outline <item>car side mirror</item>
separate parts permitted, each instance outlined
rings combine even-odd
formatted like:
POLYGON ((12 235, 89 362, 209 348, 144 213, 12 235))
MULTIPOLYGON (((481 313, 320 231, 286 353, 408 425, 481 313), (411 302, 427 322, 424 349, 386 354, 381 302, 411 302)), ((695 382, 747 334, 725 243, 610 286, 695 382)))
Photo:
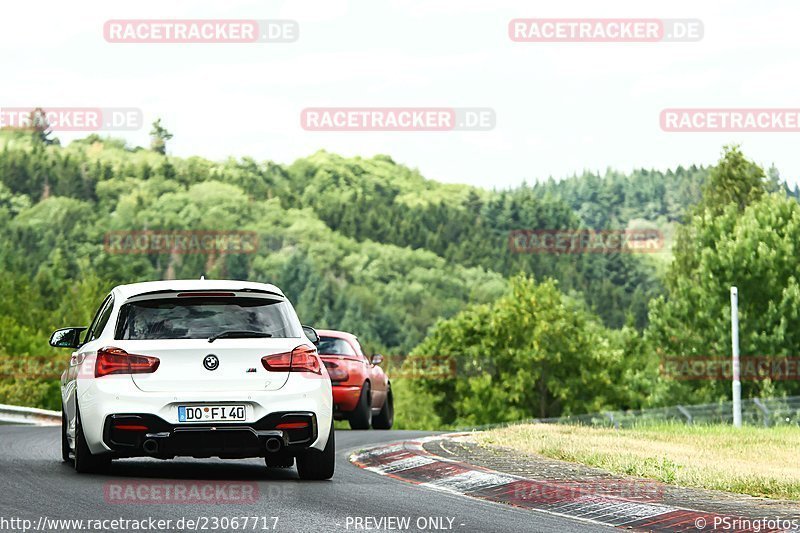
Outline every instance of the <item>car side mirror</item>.
POLYGON ((318 346, 320 342, 320 338, 318 334, 314 328, 310 326, 302 326, 304 333, 309 340, 316 346, 318 346))
POLYGON ((89 329, 86 327, 69 327, 56 330, 50 337, 49 344, 54 347, 65 348, 78 348, 81 344, 80 339, 80 335, 84 330, 89 329))
POLYGON ((383 362, 384 358, 381 354, 375 354, 372 356, 371 363, 374 365, 379 365, 383 362))

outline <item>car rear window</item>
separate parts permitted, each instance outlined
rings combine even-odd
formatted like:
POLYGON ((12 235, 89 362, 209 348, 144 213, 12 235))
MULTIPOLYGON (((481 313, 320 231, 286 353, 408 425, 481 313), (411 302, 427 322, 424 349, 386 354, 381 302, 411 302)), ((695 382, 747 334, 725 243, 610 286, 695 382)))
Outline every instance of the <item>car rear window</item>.
POLYGON ((342 339, 338 338, 321 336, 318 348, 318 353, 321 355, 338 355, 355 356, 357 355, 349 343, 342 339))
POLYGON ((291 304, 284 300, 243 297, 195 297, 191 298, 170 298, 143 300, 124 304, 120 311, 115 338, 121 340, 184 339, 207 338, 225 331, 233 330, 252 331, 268 333, 273 337, 299 337, 303 335, 302 328, 291 304))

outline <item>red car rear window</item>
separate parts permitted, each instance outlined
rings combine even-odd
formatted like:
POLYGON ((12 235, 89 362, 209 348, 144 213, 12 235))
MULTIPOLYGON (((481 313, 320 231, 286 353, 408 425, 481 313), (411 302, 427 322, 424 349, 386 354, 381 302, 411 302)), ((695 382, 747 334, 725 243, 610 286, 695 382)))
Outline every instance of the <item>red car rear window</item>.
POLYGON ((357 355, 350 344, 346 340, 338 338, 321 336, 318 348, 318 353, 321 355, 334 355, 355 356, 357 355))

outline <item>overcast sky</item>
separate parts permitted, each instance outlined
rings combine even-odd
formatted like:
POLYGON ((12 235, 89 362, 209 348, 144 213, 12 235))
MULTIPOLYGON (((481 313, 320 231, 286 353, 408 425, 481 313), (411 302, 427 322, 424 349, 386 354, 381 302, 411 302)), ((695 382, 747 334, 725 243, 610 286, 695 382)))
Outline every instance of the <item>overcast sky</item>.
MULTIPOLYGON (((41 1, 4 3, 0 29, 0 107, 118 106, 142 108, 147 125, 158 116, 175 135, 168 152, 180 156, 199 155, 213 159, 244 156, 287 163, 321 149, 348 155, 387 154, 433 179, 495 188, 610 167, 625 171, 640 167, 664 169, 680 165, 714 163, 724 143, 742 142, 745 153, 765 166, 774 163, 791 184, 800 176, 799 133, 664 133, 659 126, 659 111, 669 107, 799 107, 800 47, 800 5, 794 0, 763 2, 724 0, 652 2, 633 1, 379 0, 138 0, 133 2, 41 1), (529 17, 698 18, 704 22, 704 38, 698 43, 514 43, 507 37, 509 19, 529 17), (303 107, 366 106, 488 107, 496 110, 497 126, 490 132, 305 132, 299 125, 303 107), (293 19, 299 23, 300 39, 290 44, 110 44, 102 36, 106 19, 206 18, 293 19)), ((134 144, 147 145, 149 126, 136 132, 112 132, 134 144)), ((77 137, 73 134, 58 134, 62 141, 77 137)))

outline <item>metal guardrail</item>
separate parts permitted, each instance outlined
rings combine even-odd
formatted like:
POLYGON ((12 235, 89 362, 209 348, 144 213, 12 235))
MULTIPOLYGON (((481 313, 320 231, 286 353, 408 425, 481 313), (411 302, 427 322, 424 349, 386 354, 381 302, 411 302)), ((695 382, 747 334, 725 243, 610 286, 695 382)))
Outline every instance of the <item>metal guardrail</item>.
MULTIPOLYGON (((733 420, 731 401, 692 405, 680 405, 658 408, 624 411, 610 411, 550 418, 539 418, 463 429, 479 430, 528 423, 544 423, 586 425, 590 426, 623 428, 650 423, 673 422, 691 424, 730 424, 733 420)), ((742 423, 748 425, 762 425, 766 427, 785 425, 800 425, 800 395, 780 398, 754 398, 742 400, 742 423)))
MULTIPOLYGON (((506 423, 459 429, 464 431, 486 429, 524 423, 545 423, 570 424, 622 428, 648 423, 671 422, 680 422, 688 424, 698 424, 711 423, 726 424, 732 422, 732 402, 725 402, 691 405, 679 405, 668 407, 626 411, 613 411, 549 418, 538 418, 506 423)), ((800 425, 800 396, 779 398, 754 398, 742 400, 742 418, 744 424, 769 426, 790 425, 800 425)), ((57 425, 61 423, 61 412, 0 404, 0 422, 42 425, 57 425)))
POLYGON ((0 422, 13 424, 46 425, 61 425, 61 412, 28 407, 24 407, 0 404, 0 422))

